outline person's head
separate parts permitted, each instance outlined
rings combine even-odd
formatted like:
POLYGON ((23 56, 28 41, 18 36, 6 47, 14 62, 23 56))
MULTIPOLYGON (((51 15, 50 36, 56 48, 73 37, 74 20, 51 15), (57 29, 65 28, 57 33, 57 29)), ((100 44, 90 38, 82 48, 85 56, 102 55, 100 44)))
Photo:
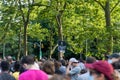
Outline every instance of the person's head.
POLYGON ((7 56, 7 60, 9 63, 10 64, 11 64, 13 60, 11 56, 7 56))
POLYGON ((60 60, 62 66, 66 66, 66 61, 64 60, 60 60))
POLYGON ((68 61, 72 63, 70 64, 74 67, 78 66, 79 61, 74 58, 72 58, 68 61))
POLYGON ((96 59, 93 57, 87 57, 86 62, 87 63, 92 63, 96 62, 96 59))
POLYGON ((35 60, 34 57, 35 56, 29 55, 28 56, 24 56, 21 61, 21 63, 25 69, 29 69, 32 65, 34 65, 35 60))
POLYGON ((120 72, 120 61, 115 61, 117 62, 113 62, 112 65, 114 69, 120 72))
POLYGON ((20 62, 18 61, 17 60, 14 64, 14 71, 19 71, 20 69, 20 62))
POLYGON ((45 63, 44 61, 43 67, 43 71, 44 71, 48 74, 53 75, 55 73, 55 69, 54 62, 50 61, 46 61, 45 63))
POLYGON ((117 53, 115 53, 108 56, 108 62, 112 64, 113 63, 119 60, 120 59, 120 55, 117 53))
POLYGON ((111 64, 110 64, 106 61, 100 61, 90 64, 86 64, 86 67, 89 68, 90 72, 90 74, 93 78, 93 80, 113 80, 113 77, 112 77, 114 70, 113 72, 113 68, 111 64))
POLYGON ((54 62, 55 68, 55 69, 59 69, 61 65, 61 63, 57 61, 54 62))
POLYGON ((2 61, 0 65, 1 67, 2 72, 7 71, 9 71, 10 66, 8 62, 6 61, 2 61))

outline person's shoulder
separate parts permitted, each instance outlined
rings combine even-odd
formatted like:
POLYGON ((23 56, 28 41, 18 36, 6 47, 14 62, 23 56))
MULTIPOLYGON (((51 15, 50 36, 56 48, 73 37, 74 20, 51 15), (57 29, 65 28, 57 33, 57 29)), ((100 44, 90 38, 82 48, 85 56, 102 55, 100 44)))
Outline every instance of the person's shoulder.
POLYGON ((82 69, 78 66, 77 66, 75 67, 73 68, 75 69, 82 69))
POLYGON ((27 71, 24 72, 19 75, 19 77, 23 77, 28 75, 30 73, 28 69, 27 71))
POLYGON ((4 77, 5 80, 9 80, 7 79, 11 80, 15 80, 15 78, 11 75, 8 73, 3 73, 1 74, 0 75, 0 80, 3 80, 4 77))
POLYGON ((15 72, 11 75, 16 76, 20 75, 19 74, 19 72, 15 72))
POLYGON ((27 71, 26 71, 20 74, 19 76, 19 80, 23 80, 29 77, 30 76, 28 75, 32 73, 29 73, 29 70, 27 71))
POLYGON ((47 75, 44 71, 40 70, 32 70, 34 71, 42 74, 46 74, 47 75))
POLYGON ((78 76, 78 80, 89 80, 89 73, 88 72, 83 74, 82 74, 78 76))

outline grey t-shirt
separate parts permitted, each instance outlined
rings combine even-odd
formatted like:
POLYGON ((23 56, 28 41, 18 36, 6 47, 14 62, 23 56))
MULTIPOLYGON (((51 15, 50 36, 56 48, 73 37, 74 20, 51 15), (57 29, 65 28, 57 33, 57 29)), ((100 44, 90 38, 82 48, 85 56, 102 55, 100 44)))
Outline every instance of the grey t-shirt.
POLYGON ((61 74, 65 75, 66 71, 66 67, 64 66, 62 66, 58 69, 63 73, 61 74))
POLYGON ((89 71, 85 73, 78 76, 78 80, 90 80, 89 76, 90 78, 90 74, 89 71))
POLYGON ((0 76, 0 80, 15 80, 15 78, 9 74, 7 73, 1 73, 0 76))
POLYGON ((81 70, 79 66, 75 67, 69 72, 69 74, 71 78, 71 80, 78 80, 78 76, 80 72, 80 70, 81 70))

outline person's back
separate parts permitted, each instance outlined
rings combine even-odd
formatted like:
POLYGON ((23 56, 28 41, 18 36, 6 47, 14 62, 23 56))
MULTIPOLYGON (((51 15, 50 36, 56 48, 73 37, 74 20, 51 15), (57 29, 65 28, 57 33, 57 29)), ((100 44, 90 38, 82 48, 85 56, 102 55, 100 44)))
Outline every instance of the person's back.
POLYGON ((36 70, 32 69, 34 70, 29 70, 23 73, 19 76, 19 80, 48 80, 48 76, 42 71, 40 70, 36 70))
POLYGON ((21 62, 25 69, 26 67, 27 71, 26 71, 21 74, 20 73, 19 80, 48 80, 48 77, 46 73, 40 70, 38 66, 36 66, 36 64, 34 60, 34 57, 32 56, 27 56, 23 57, 23 59, 21 61, 21 62))
POLYGON ((8 62, 6 61, 2 61, 1 64, 1 69, 2 71, 0 75, 0 80, 15 80, 15 78, 8 73, 9 71, 9 66, 10 66, 8 62))
POLYGON ((59 69, 62 73, 64 76, 66 73, 66 65, 65 60, 60 60, 61 64, 60 68, 59 69))
POLYGON ((89 71, 85 72, 87 73, 81 74, 78 76, 78 80, 89 80, 89 71))
POLYGON ((16 80, 18 80, 19 76, 20 73, 17 71, 12 74, 16 80))
POLYGON ((66 72, 66 66, 61 65, 61 67, 59 69, 62 73, 64 76, 66 72))
POLYGON ((15 78, 8 73, 1 73, 0 76, 0 80, 15 80, 15 78))

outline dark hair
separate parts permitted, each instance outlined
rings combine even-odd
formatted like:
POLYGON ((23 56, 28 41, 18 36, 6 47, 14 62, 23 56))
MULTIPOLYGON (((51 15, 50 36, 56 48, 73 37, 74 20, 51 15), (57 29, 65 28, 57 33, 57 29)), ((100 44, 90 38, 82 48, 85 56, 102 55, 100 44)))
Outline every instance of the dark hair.
POLYGON ((116 69, 120 69, 120 61, 115 61, 117 62, 112 63, 113 68, 116 69))
POLYGON ((59 69, 61 65, 61 63, 57 61, 54 62, 55 68, 55 74, 60 74, 61 76, 62 73, 59 69))
POLYGON ((64 60, 60 60, 61 64, 64 66, 66 66, 66 61, 64 60))
POLYGON ((24 56, 21 61, 21 64, 25 64, 23 63, 28 64, 30 64, 28 65, 34 64, 35 58, 34 60, 34 56, 30 55, 26 56, 24 56))
POLYGON ((14 69, 15 71, 19 71, 20 67, 20 62, 18 61, 17 60, 14 64, 14 69))
POLYGON ((2 61, 1 63, 1 67, 2 71, 8 71, 10 67, 9 63, 6 61, 2 61))
POLYGON ((19 71, 20 73, 18 74, 24 73, 22 72, 28 71, 22 66, 21 65, 19 71))
POLYGON ((87 57, 86 62, 87 63, 93 63, 97 60, 93 57, 87 57))

